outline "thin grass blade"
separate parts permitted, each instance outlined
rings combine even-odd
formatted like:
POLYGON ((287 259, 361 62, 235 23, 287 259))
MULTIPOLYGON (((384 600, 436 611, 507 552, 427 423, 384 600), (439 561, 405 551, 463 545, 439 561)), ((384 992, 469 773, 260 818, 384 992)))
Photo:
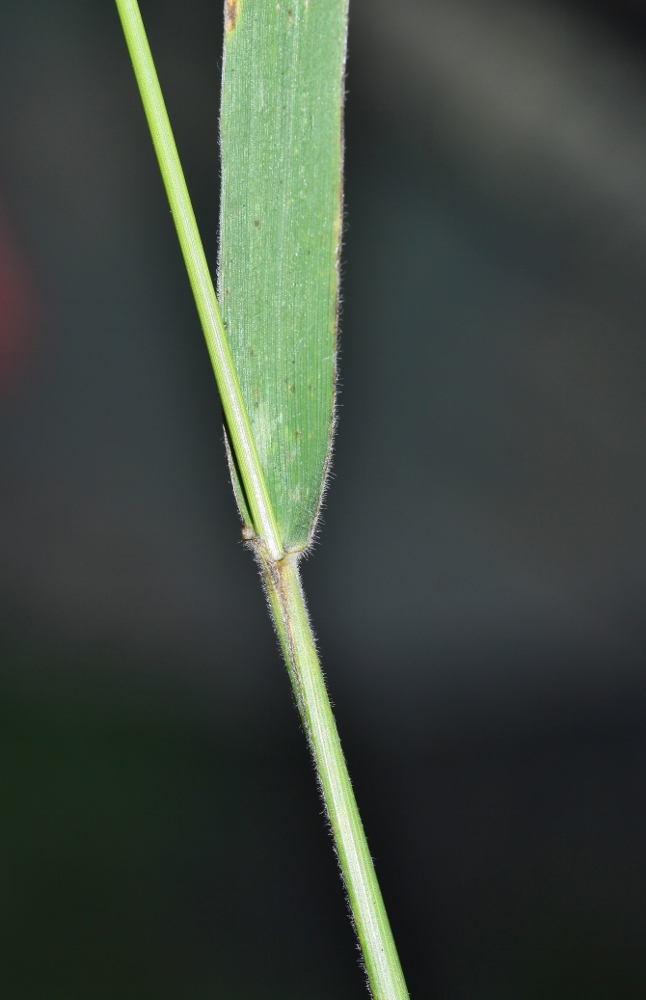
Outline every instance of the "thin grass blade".
MULTIPOLYGON (((348 0, 227 0, 221 121, 222 182, 219 293, 224 323, 281 539, 287 552, 304 550, 311 541, 329 459, 333 423, 342 165, 341 114, 348 0)), ((243 517, 248 522, 244 491, 236 486, 243 517)))
POLYGON ((316 651, 298 573, 299 557, 311 540, 328 463, 333 419, 341 160, 341 96, 347 11, 344 0, 298 0, 284 9, 272 0, 227 0, 222 134, 224 178, 220 288, 233 347, 230 351, 136 0, 116 0, 223 403, 234 483, 249 540, 253 542, 272 613, 315 764, 374 1000, 408 1000, 408 994, 353 792, 316 651))

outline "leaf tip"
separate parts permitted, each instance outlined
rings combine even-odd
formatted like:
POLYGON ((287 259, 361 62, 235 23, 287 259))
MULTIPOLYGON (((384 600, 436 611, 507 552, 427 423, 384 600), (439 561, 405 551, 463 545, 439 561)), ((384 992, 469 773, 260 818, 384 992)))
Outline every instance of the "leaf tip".
POLYGON ((239 0, 225 0, 225 31, 227 35, 235 29, 238 12, 239 0))

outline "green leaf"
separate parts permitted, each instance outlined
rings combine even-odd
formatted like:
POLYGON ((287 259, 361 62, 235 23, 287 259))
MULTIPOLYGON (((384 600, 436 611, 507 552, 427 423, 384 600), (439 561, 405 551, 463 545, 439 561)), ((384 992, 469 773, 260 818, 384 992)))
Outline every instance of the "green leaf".
POLYGON ((347 9, 337 0, 307 0, 286 9, 287 25, 273 17, 269 3, 251 0, 247 34, 240 43, 240 0, 226 0, 227 53, 223 130, 229 139, 224 161, 225 180, 224 221, 230 227, 223 243, 221 279, 226 302, 233 286, 243 293, 237 301, 251 306, 229 307, 228 323, 235 328, 237 351, 247 399, 243 398, 146 36, 136 0, 116 0, 222 401, 229 440, 229 455, 237 494, 264 581, 269 604, 315 764, 374 1000, 410 1000, 356 803, 316 651, 298 572, 300 553, 311 538, 329 454, 333 407, 340 184, 329 163, 341 169, 340 103, 347 9), (260 433, 263 470, 247 413, 249 403, 260 433), (272 504, 278 498, 281 540, 272 504), (237 240, 238 259, 232 249, 232 234, 237 240), (298 447, 291 452, 292 428, 298 447), (308 12, 313 1, 318 18, 308 12), (265 476, 275 495, 270 497, 265 476))
MULTIPOLYGON (((222 186, 219 298, 226 331, 281 540, 287 552, 304 550, 311 541, 330 455, 334 407, 339 244, 341 227, 342 99, 348 0, 227 0, 221 121, 222 186)), ((239 482, 236 489, 244 521, 251 524, 239 482)))

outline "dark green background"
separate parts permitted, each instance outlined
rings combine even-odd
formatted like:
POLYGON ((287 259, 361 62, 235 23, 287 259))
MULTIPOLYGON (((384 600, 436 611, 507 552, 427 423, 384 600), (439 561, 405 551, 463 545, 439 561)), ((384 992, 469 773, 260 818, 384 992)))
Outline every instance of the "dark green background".
MULTIPOLYGON (((355 0, 351 23, 346 140, 347 165, 339 434, 320 544, 304 569, 311 608, 349 762, 413 997, 452 1000, 640 998, 645 993, 646 509, 646 20, 640 4, 518 2, 512 19, 503 0, 407 0, 396 23, 382 0, 355 0)), ((5 0, 0 15, 0 233, 15 255, 33 312, 12 376, 0 380, 0 995, 11 1000, 50 998, 360 998, 364 987, 309 763, 251 559, 242 549, 225 466, 218 403, 114 9, 109 0, 5 0)), ((217 3, 154 1, 141 4, 211 261, 217 254, 217 116, 221 12, 217 3)))

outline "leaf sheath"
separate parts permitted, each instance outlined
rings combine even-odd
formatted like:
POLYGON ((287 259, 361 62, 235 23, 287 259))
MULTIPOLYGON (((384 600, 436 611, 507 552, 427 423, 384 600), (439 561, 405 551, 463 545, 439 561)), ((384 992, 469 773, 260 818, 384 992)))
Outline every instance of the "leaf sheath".
POLYGON ((261 549, 257 551, 272 614, 303 725, 311 750, 336 849, 337 855, 374 1000, 410 1000, 351 783, 312 633, 298 570, 298 555, 287 555, 277 564, 263 557, 261 549))

